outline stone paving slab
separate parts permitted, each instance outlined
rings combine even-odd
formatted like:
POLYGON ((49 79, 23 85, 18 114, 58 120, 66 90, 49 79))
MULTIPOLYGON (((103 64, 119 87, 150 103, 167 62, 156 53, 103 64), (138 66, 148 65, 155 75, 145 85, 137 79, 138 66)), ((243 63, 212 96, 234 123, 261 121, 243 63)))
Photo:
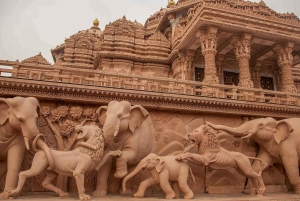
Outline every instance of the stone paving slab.
MULTIPOLYGON (((196 194, 192 200, 199 201, 300 201, 300 195, 294 194, 292 191, 287 193, 266 193, 263 197, 248 195, 250 194, 212 194, 214 195, 208 194, 196 194)), ((65 198, 57 197, 54 193, 46 192, 44 193, 24 193, 20 195, 21 196, 14 200, 27 201, 56 201, 54 200, 63 201, 70 201, 79 200, 76 194, 71 193, 71 197, 65 198)), ((91 200, 108 201, 147 201, 151 201, 166 200, 163 195, 152 196, 148 196, 144 198, 134 198, 129 195, 110 195, 100 198, 94 198, 91 200)), ((177 201, 187 201, 184 199, 174 199, 177 201)))

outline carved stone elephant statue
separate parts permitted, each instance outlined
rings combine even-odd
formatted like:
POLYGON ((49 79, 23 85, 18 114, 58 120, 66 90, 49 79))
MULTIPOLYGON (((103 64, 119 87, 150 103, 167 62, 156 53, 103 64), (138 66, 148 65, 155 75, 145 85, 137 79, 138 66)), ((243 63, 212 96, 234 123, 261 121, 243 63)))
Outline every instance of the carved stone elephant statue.
MULTIPOLYGON (((105 152, 116 150, 121 150, 123 154, 119 157, 116 157, 116 171, 114 176, 117 178, 124 178, 128 173, 128 167, 134 166, 147 155, 154 152, 156 147, 155 135, 155 131, 151 117, 149 115, 148 111, 139 105, 131 106, 130 102, 124 101, 119 102, 117 101, 112 101, 106 106, 101 106, 97 111, 100 124, 103 125, 103 132, 107 147, 105 152)), ((93 194, 95 196, 105 196, 107 193, 107 180, 112 167, 113 160, 111 157, 99 170, 97 176, 97 187, 93 194)))
POLYGON ((166 199, 172 199, 176 197, 180 198, 180 192, 179 187, 183 191, 185 199, 192 199, 194 195, 192 191, 187 184, 189 171, 190 171, 193 179, 194 177, 189 166, 186 162, 177 161, 175 156, 158 156, 155 154, 151 153, 141 161, 132 172, 125 177, 122 184, 123 192, 127 191, 126 190, 126 184, 127 180, 136 175, 140 170, 144 169, 148 170, 151 176, 143 181, 139 186, 138 190, 134 195, 134 197, 139 198, 144 197, 145 192, 148 187, 154 184, 159 184, 166 195, 166 199), (170 186, 169 182, 173 182, 173 186, 174 190, 170 186))
POLYGON ((36 139, 35 138, 39 133, 37 125, 37 121, 39 113, 39 104, 37 99, 32 97, 25 98, 21 97, 16 97, 14 98, 0 98, 0 179, 6 174, 5 186, 4 191, 0 194, 0 198, 9 198, 10 194, 9 195, 10 190, 17 188, 18 179, 18 175, 21 169, 23 161, 26 148, 29 149, 29 140, 35 139, 37 146, 45 152, 50 162, 53 167, 53 160, 48 147, 40 138, 36 139))
MULTIPOLYGON (((277 121, 270 117, 262 118, 256 119, 246 122, 240 126, 236 128, 229 127, 222 125, 215 125, 211 123, 207 122, 207 125, 217 130, 221 130, 227 132, 227 133, 237 137, 250 138, 259 144, 259 151, 257 157, 261 159, 265 164, 272 165, 275 163, 280 163, 284 165, 288 177, 290 182, 294 187, 295 193, 300 194, 300 179, 299 175, 300 153, 300 118, 293 118, 277 121)), ((255 160, 252 166, 255 171, 259 171, 259 162, 255 160)))

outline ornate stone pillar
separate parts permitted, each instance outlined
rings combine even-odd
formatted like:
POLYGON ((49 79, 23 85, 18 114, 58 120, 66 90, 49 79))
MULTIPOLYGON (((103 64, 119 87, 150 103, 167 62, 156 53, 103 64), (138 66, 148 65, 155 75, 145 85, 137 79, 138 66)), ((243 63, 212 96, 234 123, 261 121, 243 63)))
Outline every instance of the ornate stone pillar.
POLYGON ((194 65, 193 67, 194 62, 194 59, 195 51, 191 50, 189 50, 186 55, 185 61, 186 60, 185 64, 187 64, 184 67, 184 79, 187 80, 193 80, 194 70, 194 65))
POLYGON ((239 82, 238 86, 250 88, 253 88, 253 81, 251 80, 251 76, 249 67, 250 53, 251 50, 250 45, 251 35, 249 34, 244 34, 242 37, 238 38, 239 37, 234 37, 231 41, 235 49, 235 54, 237 59, 239 63, 239 82))
POLYGON ((281 70, 282 88, 283 91, 289 93, 297 93, 297 89, 294 84, 294 81, 292 73, 293 57, 292 52, 294 45, 293 43, 289 42, 283 45, 278 45, 280 44, 275 45, 274 49, 277 55, 277 58, 278 64, 281 70))
POLYGON ((217 51, 217 31, 218 29, 214 27, 209 27, 205 33, 205 31, 201 31, 199 30, 196 34, 196 36, 200 39, 202 52, 203 55, 205 60, 204 78, 203 82, 205 83, 212 84, 219 84, 219 78, 218 80, 216 65, 215 58, 217 51))
POLYGON ((256 61, 256 62, 253 67, 252 70, 252 76, 253 84, 255 88, 260 88, 261 76, 261 70, 262 62, 260 61, 256 61))
POLYGON ((223 77, 223 66, 225 58, 225 55, 219 55, 221 54, 217 55, 216 61, 217 73, 218 78, 220 82, 221 83, 222 83, 223 77))

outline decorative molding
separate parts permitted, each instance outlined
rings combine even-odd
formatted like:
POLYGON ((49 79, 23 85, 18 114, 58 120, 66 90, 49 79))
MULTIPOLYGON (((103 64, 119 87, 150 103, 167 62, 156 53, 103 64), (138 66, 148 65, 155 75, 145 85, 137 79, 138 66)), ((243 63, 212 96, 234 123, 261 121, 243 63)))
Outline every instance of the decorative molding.
POLYGON ((133 104, 138 104, 148 108, 160 110, 172 110, 173 112, 202 113, 208 113, 253 116, 270 116, 280 118, 300 117, 300 107, 284 105, 234 100, 213 98, 206 97, 175 94, 163 92, 155 92, 134 90, 120 89, 108 87, 99 87, 84 85, 79 85, 60 83, 59 87, 56 83, 32 80, 28 80, 9 78, 3 78, 0 82, 0 95, 5 96, 33 96, 41 99, 56 100, 60 100, 72 102, 81 102, 97 104, 101 105, 113 100, 125 100, 129 101, 133 104))

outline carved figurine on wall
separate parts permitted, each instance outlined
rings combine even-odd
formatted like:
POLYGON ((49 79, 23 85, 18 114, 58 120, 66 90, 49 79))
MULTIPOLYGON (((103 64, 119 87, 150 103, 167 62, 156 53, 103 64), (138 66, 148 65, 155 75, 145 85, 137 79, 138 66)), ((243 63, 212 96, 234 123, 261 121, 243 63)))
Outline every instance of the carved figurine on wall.
MULTIPOLYGON (((293 118, 277 121, 270 117, 265 118, 261 118, 252 120, 247 122, 236 128, 233 128, 221 125, 215 125, 208 122, 207 124, 213 128, 217 130, 222 130, 236 137, 249 138, 258 143, 260 148, 257 157, 261 159, 264 163, 268 164, 268 167, 276 163, 280 163, 284 165, 286 172, 290 182, 294 187, 295 193, 300 194, 300 179, 299 174, 300 152, 300 118, 293 118)), ((259 171, 259 164, 256 160, 252 165, 255 171, 259 171)))
POLYGON ((222 169, 234 168, 242 175, 251 179, 252 184, 258 184, 253 181, 258 181, 259 185, 257 188, 253 187, 250 189, 252 194, 258 193, 256 194, 262 196, 265 190, 265 186, 261 176, 262 171, 268 164, 262 164, 262 161, 260 159, 252 157, 248 157, 243 154, 238 152, 228 151, 221 147, 215 130, 206 125, 202 125, 194 130, 192 133, 188 134, 188 137, 191 142, 198 146, 199 154, 189 153, 190 152, 180 154, 177 156, 177 160, 186 160, 195 164, 200 165, 204 165, 210 168, 215 170, 222 169), (260 164, 260 169, 258 173, 253 170, 249 159, 259 160, 260 164))
MULTIPOLYGON (((116 171, 114 176, 117 178, 122 178, 126 176, 128 172, 128 167, 137 165, 146 155, 154 152, 156 147, 155 135, 155 131, 152 120, 147 110, 140 106, 139 105, 133 106, 127 101, 112 101, 106 106, 101 106, 97 111, 100 123, 103 127, 104 136, 108 149, 105 151, 114 150, 122 150, 122 155, 116 158, 116 171)), ((99 170, 97 174, 97 187, 93 194, 95 196, 105 196, 107 193, 107 180, 112 167, 112 158, 110 158, 99 170)))
MULTIPOLYGON (((21 169, 23 161, 26 148, 29 149, 29 140, 34 140, 39 133, 39 131, 36 123, 38 119, 39 111, 40 107, 37 99, 32 97, 25 98, 21 97, 17 97, 13 98, 0 98, 0 167, 0 180, 6 173, 5 187, 3 193, 0 194, 0 198, 9 198, 9 191, 17 187, 18 179, 18 175, 21 169)), ((51 156, 50 151, 47 145, 39 138, 35 141, 49 160, 50 166, 53 166, 53 160, 51 156)))
MULTIPOLYGON (((84 181, 84 173, 91 170, 95 169, 99 169, 105 162, 109 157, 110 155, 117 156, 121 155, 121 151, 110 151, 106 156, 106 158, 102 158, 104 150, 104 141, 103 134, 101 129, 94 125, 90 126, 82 126, 80 125, 75 128, 78 135, 77 140, 81 140, 78 144, 78 148, 72 151, 64 151, 50 150, 54 160, 54 164, 53 168, 49 169, 49 161, 45 157, 45 153, 39 150, 35 155, 33 159, 32 166, 29 170, 21 172, 19 175, 19 180, 17 188, 11 191, 11 196, 18 196, 22 189, 27 178, 39 175, 42 171, 46 170, 47 175, 42 184, 45 189, 52 191, 63 197, 69 196, 68 194, 55 186, 51 182, 56 178, 58 174, 69 176, 74 176, 76 181, 79 196, 80 200, 89 200, 92 198, 90 196, 85 194, 84 181)), ((38 146, 34 140, 33 143, 33 148, 37 149, 38 146)))
POLYGON ((192 191, 187 184, 189 172, 190 172, 194 182, 196 181, 189 166, 186 162, 177 161, 175 156, 158 156, 155 154, 151 153, 140 161, 136 168, 129 174, 125 177, 122 184, 123 192, 127 191, 126 190, 126 184, 127 180, 136 175, 140 170, 144 169, 148 170, 151 176, 143 181, 139 186, 138 190, 134 195, 135 198, 140 198, 144 197, 145 192, 148 187, 155 184, 159 184, 166 195, 166 199, 180 198, 180 188, 184 193, 184 199, 192 199, 194 195, 192 191), (173 190, 170 185, 169 182, 173 182, 173 190))

